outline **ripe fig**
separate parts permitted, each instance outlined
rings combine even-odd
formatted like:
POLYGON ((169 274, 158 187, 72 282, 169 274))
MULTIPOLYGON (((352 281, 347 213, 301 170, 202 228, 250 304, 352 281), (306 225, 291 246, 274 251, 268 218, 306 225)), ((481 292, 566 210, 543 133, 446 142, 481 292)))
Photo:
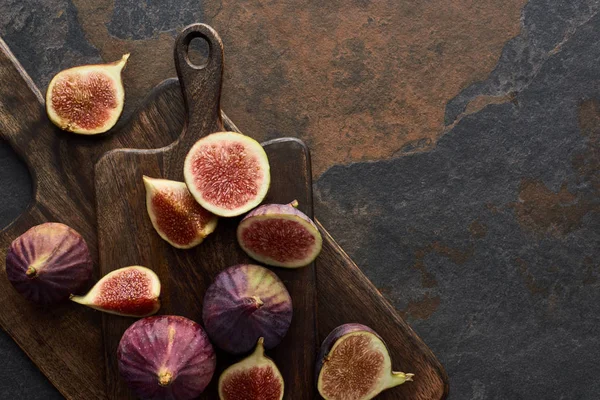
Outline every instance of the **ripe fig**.
POLYGON ((384 390, 412 380, 413 374, 398 372, 392 372, 389 352, 383 340, 369 327, 359 324, 345 324, 333 330, 323 342, 317 361, 317 381, 318 391, 325 400, 367 400, 371 399, 384 390))
POLYGON ((201 206, 218 216, 229 217, 240 215, 257 206, 266 196, 270 183, 270 170, 267 156, 261 145, 250 137, 234 132, 218 132, 207 136, 201 139, 194 144, 186 157, 184 165, 184 175, 185 181, 192 195, 201 206))
POLYGON ((126 330, 120 341, 117 353, 119 372, 137 397, 146 400, 187 400, 197 398, 204 390, 212 378, 216 365, 216 358, 214 350, 206 334, 200 325, 193 321, 180 316, 167 315, 150 317, 137 321, 126 330))
POLYGON ((322 245, 322 237, 316 226, 310 218, 296 208, 298 204, 296 200, 289 204, 272 204, 260 206, 251 212, 242 220, 237 229, 237 239, 243 250, 252 258, 268 265, 292 268, 302 267, 311 263, 321 251, 322 245))
POLYGON ((261 266, 246 264, 241 264, 230 267, 219 274, 206 292, 203 307, 203 319, 205 328, 212 341, 220 348, 232 354, 240 354, 251 350, 260 337, 264 337, 264 347, 270 349, 279 344, 287 332, 291 323, 293 311, 291 298, 282 281, 271 271, 261 266))
POLYGON ((218 391, 220 400, 282 400, 284 392, 284 382, 280 372, 275 363, 269 358, 264 355, 264 340, 261 336, 258 341, 255 351, 245 359, 229 367, 221 374, 218 384, 218 391))
POLYGON ((55 304, 67 300, 72 293, 76 293, 84 288, 92 275, 92 260, 86 243, 80 234, 73 229, 61 223, 45 223, 33 227, 13 241, 6 255, 6 271, 8 279, 18 292, 30 301, 44 305, 55 304))
POLYGON ((185 183, 169 180, 152 178, 145 176, 143 178, 146 189, 146 201, 148 214, 155 229, 160 236, 174 247, 182 249, 191 248, 201 243, 207 235, 215 230, 218 218, 214 215, 200 206, 191 195, 185 183))
POLYGON ((61 71, 50 82, 46 95, 46 108, 49 119, 61 129, 75 133, 87 135, 99 134, 105 132, 114 126, 122 113, 124 101, 124 90, 121 78, 121 73, 127 62, 130 54, 126 54, 118 61, 106 64, 88 65, 75 67, 61 71))
POLYGON ((113 271, 106 275, 84 296, 71 296, 71 301, 105 312, 118 315, 136 317, 144 317, 156 313, 160 307, 159 299, 161 286, 158 276, 150 269, 140 266, 130 266, 113 271))

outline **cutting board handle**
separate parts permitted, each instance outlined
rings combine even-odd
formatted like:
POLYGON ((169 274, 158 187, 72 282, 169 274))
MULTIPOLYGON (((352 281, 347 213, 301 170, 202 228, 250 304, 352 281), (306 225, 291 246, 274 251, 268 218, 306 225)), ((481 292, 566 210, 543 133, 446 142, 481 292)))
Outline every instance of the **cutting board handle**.
POLYGON ((205 24, 192 24, 185 28, 177 37, 174 51, 176 68, 185 103, 187 119, 184 129, 178 141, 178 148, 189 149, 200 137, 200 132, 215 132, 224 130, 220 110, 220 103, 223 69, 223 44, 217 32, 211 27, 205 24), (206 63, 202 66, 196 65, 191 61, 188 53, 190 42, 196 38, 203 38, 208 44, 209 51, 206 63))

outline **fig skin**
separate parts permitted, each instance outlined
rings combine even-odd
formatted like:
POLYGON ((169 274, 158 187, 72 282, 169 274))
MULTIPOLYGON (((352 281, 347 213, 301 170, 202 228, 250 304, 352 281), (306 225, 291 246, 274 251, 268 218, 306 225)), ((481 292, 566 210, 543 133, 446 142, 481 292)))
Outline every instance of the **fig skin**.
POLYGON ((218 217, 203 208, 198 204, 190 193, 185 183, 163 179, 158 179, 142 176, 145 185, 147 210, 153 226, 159 235, 172 246, 181 249, 188 249, 198 245, 211 233, 217 228, 218 217))
POLYGON ((202 207, 216 215, 224 217, 231 217, 240 215, 256 207, 262 202, 268 191, 270 184, 270 168, 267 156, 260 143, 249 137, 235 132, 218 132, 206 136, 197 141, 188 152, 184 164, 184 180, 191 194, 202 207))
MULTIPOLYGON (((388 348, 382 338, 372 329, 364 325, 356 323, 348 323, 335 328, 326 338, 321 347, 317 358, 316 371, 316 376, 317 388, 322 397, 326 400, 348 400, 349 398, 343 395, 337 396, 328 396, 323 387, 323 372, 326 365, 332 358, 332 350, 335 351, 336 344, 340 343, 344 340, 353 335, 364 335, 368 337, 372 343, 371 346, 376 346, 378 351, 382 356, 383 367, 380 376, 376 378, 376 382, 365 395, 357 395, 351 398, 353 400, 369 400, 373 398, 383 391, 413 380, 414 373, 394 372, 391 368, 391 361, 388 348)), ((348 363, 349 366, 356 367, 355 363, 348 363)), ((347 388, 351 382, 346 380, 347 388)), ((362 372, 359 376, 363 376, 365 371, 362 372)))
POLYGON ((180 316, 166 315, 145 318, 137 321, 126 330, 120 341, 117 352, 118 365, 120 373, 131 389, 140 398, 146 400, 187 400, 197 398, 206 388, 213 376, 216 365, 216 358, 214 350, 206 334, 200 325, 193 321, 180 316))
POLYGON ((61 223, 50 222, 35 226, 14 240, 8 249, 5 266, 8 279, 18 292, 28 300, 41 305, 51 305, 60 303, 68 300, 70 295, 84 289, 92 276, 93 265, 87 244, 81 235, 76 231, 68 226, 61 223))
POLYGON ((291 323, 293 313, 291 297, 282 281, 271 271, 261 266, 249 264, 239 264, 231 267, 221 272, 208 289, 205 295, 202 314, 205 328, 209 336, 215 345, 229 353, 240 354, 250 351, 260 337, 264 337, 264 345, 266 349, 271 349, 279 344, 287 332, 291 323))
POLYGON ((106 132, 114 126, 122 113, 125 95, 121 77, 122 71, 125 67, 130 54, 124 54, 120 60, 110 63, 78 66, 64 70, 55 75, 50 82, 46 94, 46 108, 47 114, 52 123, 63 130, 82 135, 93 135, 106 132))
POLYGON ((268 265, 289 268, 297 268, 306 266, 315 260, 322 248, 322 236, 313 221, 306 215, 297 209, 299 203, 295 200, 288 204, 274 204, 262 205, 246 215, 237 227, 237 239, 239 244, 246 253, 254 259, 268 265), (263 237, 259 231, 252 234, 251 230, 253 225, 258 229, 258 223, 263 230, 268 225, 272 229, 263 237), (249 242, 255 239, 261 247, 277 244, 279 248, 263 249, 254 248, 249 242), (304 253, 301 255, 290 254, 290 249, 295 246, 300 247, 298 251, 304 253), (287 230, 276 232, 274 230, 283 228, 287 230), (281 226, 284 223, 288 225, 281 226))
POLYGON ((221 374, 218 384, 218 391, 220 400, 282 400, 284 393, 284 382, 280 372, 275 363, 269 358, 264 355, 264 338, 260 337, 254 352, 243 360, 229 367, 221 374))
POLYGON ((132 317, 145 317, 156 313, 160 308, 160 295, 161 285, 158 276, 150 269, 140 266, 130 266, 113 271, 106 275, 84 296, 71 296, 72 301, 106 313, 132 317))

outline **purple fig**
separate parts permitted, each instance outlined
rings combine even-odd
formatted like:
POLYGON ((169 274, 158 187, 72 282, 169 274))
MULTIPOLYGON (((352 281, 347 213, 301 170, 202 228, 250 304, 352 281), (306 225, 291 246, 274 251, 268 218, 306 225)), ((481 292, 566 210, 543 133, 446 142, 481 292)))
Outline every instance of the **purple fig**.
POLYGON ((318 391, 325 400, 370 400, 384 390, 400 385, 408 381, 412 381, 414 374, 399 372, 392 372, 389 352, 383 340, 370 327, 354 323, 340 326, 333 330, 323 342, 317 361, 317 381, 318 391))
POLYGON ((58 223, 45 223, 33 227, 13 241, 6 255, 6 271, 8 279, 18 292, 27 299, 36 303, 44 305, 56 304, 67 300, 72 293, 76 293, 85 288, 86 284, 92 276, 92 260, 86 242, 78 232, 64 224, 58 223))
POLYGON ((260 143, 250 137, 234 132, 217 132, 202 138, 193 145, 185 159, 184 166, 184 179, 192 195, 203 208, 219 216, 228 217, 240 215, 259 205, 268 191, 270 183, 270 169, 267 156, 260 143))
POLYGON ((248 214, 240 223, 237 230, 237 239, 243 250, 251 257, 268 265, 292 268, 302 267, 311 263, 321 251, 322 245, 322 237, 313 221, 307 216, 296 208, 298 204, 296 200, 289 204, 270 204, 259 207, 248 214))
POLYGON ((203 307, 203 317, 204 325, 211 340, 220 348, 232 354, 239 354, 244 353, 252 349, 260 337, 264 337, 264 347, 270 349, 279 344, 287 332, 291 323, 293 311, 291 298, 282 281, 271 271, 261 266, 245 264, 241 264, 230 267, 219 274, 206 292, 203 307))
POLYGON ((214 350, 206 334, 200 325, 184 317, 167 315, 150 317, 137 321, 126 330, 120 341, 117 353, 119 371, 124 380, 138 397, 145 400, 184 400, 195 399, 203 392, 213 376, 216 365, 216 358, 214 350))
POLYGON ((269 358, 264 356, 263 338, 259 338, 255 351, 250 355, 241 361, 229 367, 221 374, 218 384, 218 392, 220 400, 282 400, 284 392, 284 382, 280 372, 275 363, 269 358))
POLYGON ((84 296, 71 296, 71 301, 105 312, 122 316, 143 317, 156 313, 160 307, 159 299, 161 286, 158 276, 150 269, 140 266, 130 266, 113 271, 106 275, 84 296))
POLYGON ((218 218, 198 204, 190 193, 185 183, 163 179, 156 179, 145 176, 143 178, 146 189, 147 210, 154 228, 161 237, 176 248, 186 249, 194 247, 202 242, 204 238, 215 230, 218 218))

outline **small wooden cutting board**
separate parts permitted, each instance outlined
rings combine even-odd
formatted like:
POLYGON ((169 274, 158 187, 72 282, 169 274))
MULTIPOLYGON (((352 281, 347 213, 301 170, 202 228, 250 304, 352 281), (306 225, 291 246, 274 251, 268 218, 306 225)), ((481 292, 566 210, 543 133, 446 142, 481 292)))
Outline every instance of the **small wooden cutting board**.
MULTIPOLYGON (((108 153, 96 164, 96 186, 100 267, 102 275, 127 265, 142 265, 156 271, 162 283, 160 314, 184 316, 200 322, 204 294, 217 274, 233 264, 253 263, 237 244, 235 233, 240 218, 220 218, 216 230, 197 247, 187 250, 175 249, 162 239, 153 228, 146 210, 146 197, 142 176, 183 181, 183 165, 186 154, 196 141, 207 134, 224 130, 220 113, 220 100, 223 63, 223 48, 218 34, 207 25, 196 24, 188 27, 177 37, 175 48, 175 61, 186 104, 188 122, 178 140, 170 146, 155 150, 119 150, 108 153), (193 66, 187 55, 188 45, 192 39, 202 37, 209 45, 209 55, 205 67, 193 66)), ((285 382, 286 399, 302 400, 314 398, 313 376, 316 348, 316 302, 314 265, 294 270, 278 268, 272 269, 284 282, 292 298, 294 313, 291 328, 281 344, 267 354, 274 359, 281 371, 285 382)), ((302 211, 312 216, 311 172, 307 148, 297 139, 280 139, 264 144, 271 168, 271 185, 266 203, 287 203, 297 198, 302 211)), ((128 399, 129 391, 119 377, 116 360, 116 349, 123 333, 135 320, 107 314, 103 318, 103 323, 109 399, 128 399)), ((218 372, 240 359, 217 352, 218 372)), ((216 383, 218 379, 214 379, 201 398, 212 399, 217 398, 216 383)))

